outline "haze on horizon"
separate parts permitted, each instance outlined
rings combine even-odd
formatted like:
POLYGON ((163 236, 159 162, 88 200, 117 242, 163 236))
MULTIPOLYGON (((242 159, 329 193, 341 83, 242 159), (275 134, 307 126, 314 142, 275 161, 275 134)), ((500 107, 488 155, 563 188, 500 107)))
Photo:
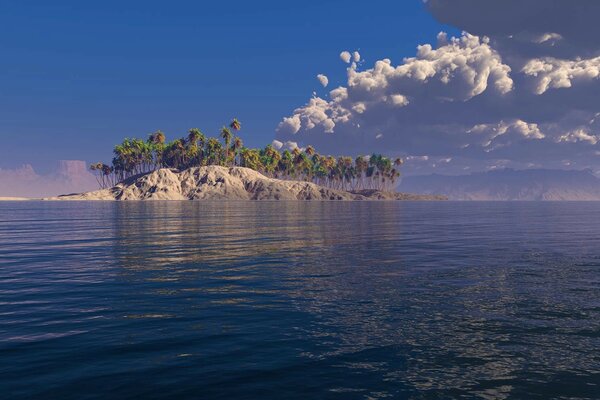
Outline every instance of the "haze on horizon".
MULTIPOLYGON (((377 152, 405 158, 404 175, 417 175, 433 173, 454 175, 501 169, 588 169, 600 176, 600 86, 600 41, 594 19, 600 9, 600 4, 592 0, 535 0, 480 2, 473 0, 386 1, 377 7, 348 7, 348 3, 335 0, 317 5, 281 4, 273 1, 245 2, 201 6, 189 1, 129 3, 125 5, 111 1, 89 6, 67 0, 53 4, 9 1, 1 17, 3 36, 13 38, 0 44, 5 59, 0 76, 0 135, 3 139, 0 161, 0 195, 8 195, 25 173, 34 181, 56 180, 53 170, 59 160, 110 161, 112 146, 126 136, 144 137, 159 128, 173 139, 195 126, 212 135, 223 121, 235 116, 244 122, 246 144, 262 147, 274 140, 314 146, 322 153, 362 154, 377 152)), ((75 162, 77 174, 88 190, 93 180, 75 162)))

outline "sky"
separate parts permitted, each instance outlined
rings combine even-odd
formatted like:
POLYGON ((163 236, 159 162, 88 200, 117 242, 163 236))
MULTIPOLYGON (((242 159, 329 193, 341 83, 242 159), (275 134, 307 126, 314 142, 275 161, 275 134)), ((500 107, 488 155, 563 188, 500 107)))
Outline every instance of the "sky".
POLYGON ((0 15, 0 138, 0 168, 13 168, 29 163, 40 173, 53 167, 57 160, 72 159, 89 161, 110 160, 112 147, 124 137, 143 137, 160 128, 170 138, 182 137, 191 127, 198 127, 206 134, 217 134, 220 127, 236 116, 242 121, 244 142, 250 146, 264 146, 272 141, 280 121, 321 87, 315 75, 328 73, 332 84, 344 84, 345 73, 338 56, 345 48, 362 49, 365 59, 373 61, 393 53, 398 61, 414 52, 419 43, 433 41, 440 30, 448 29, 434 19, 420 0, 399 1, 379 1, 375 7, 365 7, 358 2, 324 0, 319 2, 245 1, 206 2, 190 1, 14 1, 4 1, 0 15))
POLYGON ((59 160, 110 161, 112 146, 124 137, 145 137, 159 128, 171 138, 183 136, 189 128, 198 127, 207 135, 216 135, 220 126, 237 116, 243 123, 242 137, 248 146, 274 145, 287 147, 312 145, 325 154, 368 154, 376 152, 406 159, 403 174, 460 174, 506 168, 525 169, 590 169, 600 175, 600 29, 595 19, 600 12, 600 2, 593 0, 417 0, 362 2, 345 0, 310 2, 255 1, 251 2, 133 1, 74 2, 5 1, 0 16, 0 138, 0 167, 6 172, 26 163, 42 174, 59 160))
POLYGON ((596 0, 427 0, 424 5, 437 20, 461 30, 461 34, 441 31, 436 40, 425 42, 409 57, 399 61, 391 56, 374 62, 354 63, 346 57, 347 71, 346 83, 324 95, 316 94, 284 118, 278 129, 278 141, 282 143, 315 144, 321 151, 328 152, 338 149, 349 152, 365 149, 403 157, 407 161, 403 168, 404 174, 461 174, 498 169, 589 169, 600 175, 600 29, 596 19, 600 12, 600 3, 596 0))

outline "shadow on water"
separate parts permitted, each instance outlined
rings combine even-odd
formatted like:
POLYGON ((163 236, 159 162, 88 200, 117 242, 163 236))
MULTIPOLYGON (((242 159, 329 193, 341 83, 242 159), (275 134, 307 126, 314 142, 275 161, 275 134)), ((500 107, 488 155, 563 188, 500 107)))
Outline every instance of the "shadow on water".
POLYGON ((13 398, 365 398, 595 398, 600 389, 600 279, 600 203, 512 203, 142 202, 138 203, 9 203, 0 205, 0 387, 13 398))

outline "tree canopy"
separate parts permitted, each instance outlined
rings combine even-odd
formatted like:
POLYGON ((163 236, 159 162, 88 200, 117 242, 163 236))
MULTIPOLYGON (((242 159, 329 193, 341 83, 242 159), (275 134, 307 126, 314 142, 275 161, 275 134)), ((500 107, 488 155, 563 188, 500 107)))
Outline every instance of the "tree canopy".
POLYGON ((183 170, 188 168, 215 165, 230 167, 236 166, 250 168, 271 177, 280 179, 309 181, 329 188, 352 191, 365 189, 392 190, 400 174, 398 168, 404 162, 399 158, 393 160, 380 154, 359 157, 321 155, 310 145, 303 149, 299 148, 281 150, 268 145, 262 149, 246 148, 237 133, 241 130, 241 123, 236 118, 227 126, 223 126, 219 135, 223 142, 216 137, 207 137, 197 128, 190 129, 186 136, 167 143, 164 133, 157 131, 149 135, 148 139, 128 138, 114 147, 111 166, 100 162, 93 164, 89 167, 96 175, 101 188, 111 187, 132 176, 143 174, 162 168, 169 168, 183 170))

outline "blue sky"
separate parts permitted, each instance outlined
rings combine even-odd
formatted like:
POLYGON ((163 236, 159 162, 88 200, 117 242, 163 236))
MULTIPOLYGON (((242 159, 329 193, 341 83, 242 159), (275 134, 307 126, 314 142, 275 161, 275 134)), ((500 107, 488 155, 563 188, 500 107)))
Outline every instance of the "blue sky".
POLYGON ((281 119, 306 102, 314 90, 323 93, 315 77, 320 72, 330 77, 330 88, 345 84, 345 68, 338 56, 341 50, 360 50, 366 65, 384 57, 400 64, 403 57, 414 55, 417 44, 433 42, 439 30, 459 32, 435 21, 420 0, 364 2, 330 1, 314 2, 256 1, 203 2, 193 1, 104 1, 100 2, 62 1, 4 1, 0 15, 0 138, 0 168, 11 168, 28 162, 42 172, 59 159, 110 160, 112 146, 126 136, 145 136, 160 128, 171 138, 183 135, 190 127, 199 127, 207 134, 214 134, 223 123, 236 116, 244 123, 243 136, 247 145, 260 146, 271 142, 281 119))

